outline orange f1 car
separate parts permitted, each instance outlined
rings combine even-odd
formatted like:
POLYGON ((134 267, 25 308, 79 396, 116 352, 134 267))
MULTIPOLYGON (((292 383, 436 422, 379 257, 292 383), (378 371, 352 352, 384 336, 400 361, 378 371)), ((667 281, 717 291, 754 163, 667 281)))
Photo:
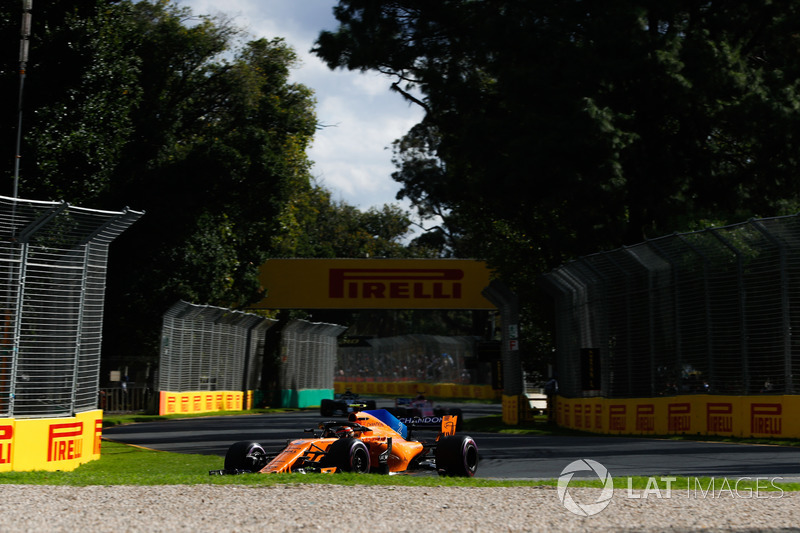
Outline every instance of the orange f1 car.
MULTIPOLYGON (((305 430, 314 434, 313 438, 291 440, 280 453, 269 456, 259 443, 246 441, 234 443, 227 452, 223 470, 212 470, 209 474, 343 472, 392 474, 416 470, 436 470, 440 475, 471 477, 475 475, 478 462, 478 448, 470 436, 455 436, 456 416, 441 416, 441 431, 434 441, 420 441, 409 436, 409 427, 383 408, 351 413, 347 421, 332 421, 321 423, 316 430, 305 430)), ((419 428, 412 423, 411 429, 419 428)))

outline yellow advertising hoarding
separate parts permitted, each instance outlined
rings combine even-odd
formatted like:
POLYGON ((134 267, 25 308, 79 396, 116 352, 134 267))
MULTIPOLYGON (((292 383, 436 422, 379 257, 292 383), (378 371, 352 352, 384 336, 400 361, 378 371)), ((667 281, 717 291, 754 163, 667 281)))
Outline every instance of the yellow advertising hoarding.
POLYGON ((159 410, 159 415, 180 414, 193 414, 220 411, 232 411, 252 408, 252 391, 248 391, 247 395, 241 391, 202 391, 176 392, 160 391, 159 410), (244 404, 245 400, 249 403, 244 404))
POLYGON ((0 419, 0 471, 60 470, 65 471, 73 470, 83 463, 100 458, 102 427, 102 410, 95 410, 77 414, 75 417, 42 419, 0 419))
POLYGON ((420 259, 270 259, 260 269, 260 281, 265 293, 264 299, 250 307, 266 309, 296 308, 305 309, 492 309, 496 308, 480 292, 490 284, 490 272, 484 262, 473 260, 449 259, 436 260, 420 259))
POLYGON ((767 437, 800 438, 800 420, 795 415, 800 407, 800 396, 781 395, 769 396, 716 396, 702 394, 655 398, 625 399, 587 398, 557 398, 557 421, 560 426, 586 431, 611 434, 662 435, 678 434, 693 435, 711 435, 745 437, 767 437))
POLYGON ((421 393, 430 397, 453 398, 466 398, 490 400, 500 399, 501 391, 494 390, 490 385, 479 385, 448 383, 433 383, 404 381, 398 382, 352 381, 334 381, 334 389, 335 393, 343 393, 347 391, 362 395, 381 395, 414 397, 421 393))

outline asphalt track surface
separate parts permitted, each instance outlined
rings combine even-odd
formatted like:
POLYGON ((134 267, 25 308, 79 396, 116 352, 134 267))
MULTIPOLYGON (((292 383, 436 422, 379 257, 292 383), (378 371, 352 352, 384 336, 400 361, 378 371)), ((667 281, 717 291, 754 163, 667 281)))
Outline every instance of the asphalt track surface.
MULTIPOLYGON (((481 459, 476 477, 518 479, 557 479, 566 466, 579 459, 592 459, 604 465, 613 477, 637 476, 722 477, 780 478, 782 482, 800 482, 800 448, 759 445, 598 436, 541 436, 483 433, 470 433, 477 443, 481 459)), ((227 449, 235 441, 249 440, 261 443, 268 452, 281 450, 289 439, 304 438, 303 429, 314 427, 323 420, 318 412, 305 411, 269 415, 213 416, 134 424, 104 429, 104 437, 115 441, 169 452, 220 455, 220 469, 227 449)), ((502 407, 495 405, 462 404, 465 419, 499 413, 502 407)), ((575 477, 595 478, 593 471, 575 472, 575 477)), ((418 437, 429 436, 423 432, 418 437)))

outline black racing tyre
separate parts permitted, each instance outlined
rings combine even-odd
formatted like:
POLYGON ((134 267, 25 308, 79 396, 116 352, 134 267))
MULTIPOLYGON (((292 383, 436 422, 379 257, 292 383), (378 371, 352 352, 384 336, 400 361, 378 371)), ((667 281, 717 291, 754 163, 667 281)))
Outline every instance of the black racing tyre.
POLYGON ((376 408, 376 404, 375 400, 368 400, 365 402, 366 406, 366 410, 375 410, 376 408))
POLYGON ((477 469, 479 459, 477 446, 472 438, 468 436, 457 436, 451 436, 443 437, 438 441, 435 451, 436 467, 440 475, 454 476, 459 477, 473 477, 477 469))
POLYGON ((253 472, 257 472, 267 465, 267 455, 263 447, 258 443, 246 441, 241 441, 230 446, 225 456, 224 467, 227 470, 247 470, 253 472))
POLYGON ((321 399, 320 412, 321 416, 325 417, 329 417, 333 415, 334 411, 334 401, 327 399, 321 399))
POLYGON ((368 473, 370 470, 370 457, 368 449, 365 443, 357 439, 349 438, 342 438, 332 443, 328 449, 326 455, 322 461, 324 467, 336 467, 341 471, 359 473, 368 473))

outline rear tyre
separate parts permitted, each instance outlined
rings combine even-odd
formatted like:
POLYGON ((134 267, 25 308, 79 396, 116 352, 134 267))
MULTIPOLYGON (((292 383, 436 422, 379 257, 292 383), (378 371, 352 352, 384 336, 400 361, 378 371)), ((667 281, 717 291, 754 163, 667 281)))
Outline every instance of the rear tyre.
POLYGON ((231 445, 226 454, 224 464, 225 470, 247 470, 253 472, 257 472, 267 465, 267 455, 264 449, 259 443, 244 441, 231 445))
POLYGON ((321 399, 320 412, 321 416, 325 417, 329 417, 333 415, 334 409, 333 401, 326 399, 321 399))
POLYGON ((463 477, 474 477, 479 460, 477 446, 472 438, 468 436, 449 436, 443 437, 438 441, 435 451, 436 467, 440 475, 463 477))
POLYGON ((359 473, 368 473, 370 470, 370 457, 368 449, 365 443, 359 440, 350 438, 342 438, 332 443, 328 449, 326 455, 322 461, 325 467, 336 467, 341 471, 359 473))

